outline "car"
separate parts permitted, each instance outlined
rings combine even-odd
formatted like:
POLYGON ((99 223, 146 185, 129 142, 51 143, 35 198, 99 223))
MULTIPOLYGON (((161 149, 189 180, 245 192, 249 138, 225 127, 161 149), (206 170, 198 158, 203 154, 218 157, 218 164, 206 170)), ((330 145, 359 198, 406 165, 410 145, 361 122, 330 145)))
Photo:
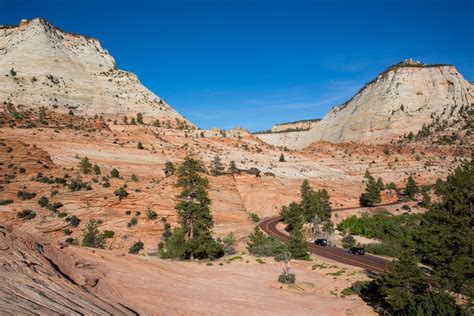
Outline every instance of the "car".
POLYGON ((354 247, 350 248, 349 252, 355 255, 364 255, 365 253, 365 248, 361 247, 354 247))
POLYGON ((327 246, 328 244, 328 243, 327 239, 316 239, 314 242, 315 245, 323 246, 327 246))

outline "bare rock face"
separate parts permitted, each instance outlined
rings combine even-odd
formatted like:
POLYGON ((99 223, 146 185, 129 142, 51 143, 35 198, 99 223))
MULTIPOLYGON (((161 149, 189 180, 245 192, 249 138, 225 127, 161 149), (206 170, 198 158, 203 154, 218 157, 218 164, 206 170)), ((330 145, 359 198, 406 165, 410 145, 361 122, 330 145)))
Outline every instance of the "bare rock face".
POLYGON ((131 309, 98 296, 91 291, 92 279, 96 284, 98 279, 77 275, 70 272, 77 269, 78 263, 61 251, 45 242, 13 230, 11 226, 0 223, 0 275, 2 282, 0 293, 0 315, 27 315, 32 314, 62 315, 66 314, 73 315, 89 314, 112 315, 131 315, 135 314, 131 309))
POLYGON ((303 148, 316 141, 327 141, 335 143, 347 142, 366 143, 386 143, 410 132, 416 133, 422 128, 423 124, 430 124, 438 117, 440 121, 455 122, 474 102, 474 85, 466 81, 453 65, 426 65, 411 60, 407 60, 389 68, 364 87, 350 100, 331 109, 329 113, 309 131, 298 137, 288 137, 292 142, 278 145, 287 145, 291 148, 303 148))
POLYGON ((277 124, 273 125, 271 129, 272 133, 282 132, 289 131, 299 131, 308 130, 312 128, 317 125, 317 123, 321 120, 317 119, 311 119, 307 120, 303 120, 292 122, 277 124))
POLYGON ((0 26, 0 101, 17 105, 34 106, 44 106, 67 112, 72 109, 76 114, 89 115, 104 115, 105 117, 134 116, 138 113, 143 113, 145 121, 153 119, 170 120, 173 125, 177 119, 184 121, 183 117, 157 96, 142 85, 134 74, 117 69, 114 59, 100 44, 98 40, 85 36, 61 31, 42 19, 37 18, 30 21, 22 20, 18 26, 0 26))

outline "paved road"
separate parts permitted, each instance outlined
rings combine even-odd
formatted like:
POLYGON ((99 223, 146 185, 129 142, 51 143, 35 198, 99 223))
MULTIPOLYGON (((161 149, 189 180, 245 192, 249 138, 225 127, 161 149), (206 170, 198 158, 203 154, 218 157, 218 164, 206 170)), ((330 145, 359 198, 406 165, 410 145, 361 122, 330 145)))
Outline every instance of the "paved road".
MULTIPOLYGON (((311 253, 319 255, 338 262, 363 268, 371 272, 380 273, 386 270, 390 261, 367 254, 361 256, 350 254, 346 249, 327 246, 328 247, 317 246, 313 243, 308 242, 308 246, 311 253)), ((269 235, 275 237, 284 242, 287 242, 289 238, 288 235, 278 230, 276 226, 281 221, 281 216, 274 217, 262 220, 259 224, 260 228, 269 235)), ((378 206, 398 205, 407 201, 403 198, 399 198, 399 200, 392 202, 379 205, 378 206)), ((332 210, 333 212, 358 209, 361 207, 347 207, 345 208, 337 208, 332 210)))

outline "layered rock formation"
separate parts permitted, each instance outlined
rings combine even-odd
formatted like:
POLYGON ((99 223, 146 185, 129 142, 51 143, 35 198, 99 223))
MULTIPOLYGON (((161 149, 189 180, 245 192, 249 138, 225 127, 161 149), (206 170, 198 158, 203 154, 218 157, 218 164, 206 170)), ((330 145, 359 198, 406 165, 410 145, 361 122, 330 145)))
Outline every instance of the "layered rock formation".
POLYGON ((320 119, 309 119, 307 120, 303 120, 292 122, 282 123, 273 125, 271 129, 272 133, 275 133, 289 131, 299 131, 308 130, 316 126, 320 119))
POLYGON ((134 74, 117 69, 114 59, 100 44, 98 40, 85 36, 61 31, 42 19, 37 18, 30 21, 22 20, 19 26, 0 26, 0 103, 11 103, 15 105, 36 106, 44 106, 66 112, 73 110, 75 114, 92 115, 104 115, 105 117, 134 116, 138 113, 144 114, 145 121, 153 119, 170 120, 171 124, 175 124, 177 119, 184 121, 183 117, 161 99, 142 85, 134 74))
MULTIPOLYGON (((425 65, 410 59, 390 67, 371 82, 366 85, 352 98, 348 101, 331 109, 328 114, 309 131, 297 137, 288 137, 279 139, 291 139, 288 143, 278 143, 293 148, 303 148, 316 141, 371 143, 386 143, 410 132, 416 133, 422 128, 423 124, 431 124, 436 117, 441 121, 453 122, 461 117, 474 102, 474 85, 465 80, 453 65, 425 65)), ((263 141, 267 136, 262 136, 263 141)))

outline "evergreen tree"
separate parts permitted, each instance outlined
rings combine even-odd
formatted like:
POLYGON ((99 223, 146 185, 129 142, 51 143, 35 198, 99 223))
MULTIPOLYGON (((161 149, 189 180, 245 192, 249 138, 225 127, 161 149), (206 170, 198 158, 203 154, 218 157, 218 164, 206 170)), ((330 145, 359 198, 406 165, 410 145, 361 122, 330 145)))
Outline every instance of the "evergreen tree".
POLYGON ((456 293, 462 293, 471 299, 471 303, 474 296, 474 258, 472 254, 472 218, 474 211, 474 162, 472 161, 458 168, 448 177, 446 181, 439 185, 438 193, 442 200, 432 203, 428 211, 424 215, 420 227, 418 252, 421 256, 423 263, 433 267, 436 284, 440 287, 456 293))
POLYGON ((239 172, 238 168, 237 168, 235 163, 232 159, 232 162, 231 160, 228 168, 228 172, 232 174, 235 174, 239 172))
POLYGON ((367 185, 366 186, 365 193, 362 194, 360 198, 360 203, 362 206, 366 206, 371 207, 381 202, 380 187, 372 176, 371 175, 368 179, 367 185))
POLYGON ((383 181, 381 177, 380 176, 377 180, 377 186, 378 186, 380 191, 384 190, 385 188, 384 182, 383 181))
POLYGON ((86 228, 84 232, 83 238, 82 245, 86 247, 97 248, 104 248, 105 241, 102 233, 99 232, 98 227, 98 223, 96 220, 92 219, 86 224, 86 228))
POLYGON ((407 186, 406 184, 405 192, 409 197, 414 198, 414 197, 418 192, 419 194, 419 189, 415 181, 411 175, 410 175, 407 181, 407 186))
POLYGON ((92 165, 89 160, 88 157, 84 157, 79 163, 79 167, 82 173, 88 174, 92 172, 92 165))
POLYGON ((217 176, 222 175, 225 169, 220 157, 216 154, 212 162, 211 169, 211 173, 213 176, 217 176))
POLYGON ((292 202, 287 206, 283 206, 281 210, 280 214, 283 218, 284 222, 288 225, 288 230, 291 231, 294 229, 299 229, 303 226, 304 220, 303 210, 302 209, 300 205, 294 202, 292 202))
POLYGON ((302 209, 304 216, 306 222, 311 222, 316 216, 323 221, 329 220, 331 216, 331 208, 329 199, 330 199, 329 195, 326 189, 322 189, 315 192, 312 188, 307 180, 304 180, 302 184, 300 189, 301 201, 300 205, 302 209))
POLYGON ((172 175, 174 175, 176 169, 174 165, 171 161, 166 161, 165 164, 164 172, 166 177, 168 177, 172 175))
POLYGON ((96 164, 95 164, 93 168, 93 171, 95 175, 100 175, 101 173, 100 167, 96 164))
POLYGON ((372 177, 372 176, 369 171, 369 169, 366 169, 364 176, 364 178, 369 179, 372 177))
POLYGON ((144 124, 143 119, 143 114, 141 113, 137 113, 136 116, 136 122, 139 124, 144 124))
POLYGON ((118 170, 115 168, 113 168, 110 173, 112 178, 119 178, 120 174, 118 170))
POLYGON ((285 162, 286 161, 284 156, 282 152, 279 158, 279 162, 285 162))
POLYGON ((208 195, 207 189, 208 185, 208 179, 200 175, 205 171, 203 163, 199 160, 187 156, 177 170, 178 178, 177 184, 182 190, 180 194, 176 197, 178 201, 175 207, 178 217, 178 223, 182 226, 173 233, 173 235, 164 244, 161 252, 163 257, 175 257, 174 253, 178 250, 172 248, 177 246, 180 256, 176 259, 195 259, 216 258, 223 255, 222 246, 212 237, 211 230, 214 224, 210 209, 211 200, 208 195), (176 238, 172 237, 175 233, 179 234, 176 238))
POLYGON ((143 144, 139 141, 137 144, 137 149, 141 149, 140 150, 144 149, 144 148, 143 144))

